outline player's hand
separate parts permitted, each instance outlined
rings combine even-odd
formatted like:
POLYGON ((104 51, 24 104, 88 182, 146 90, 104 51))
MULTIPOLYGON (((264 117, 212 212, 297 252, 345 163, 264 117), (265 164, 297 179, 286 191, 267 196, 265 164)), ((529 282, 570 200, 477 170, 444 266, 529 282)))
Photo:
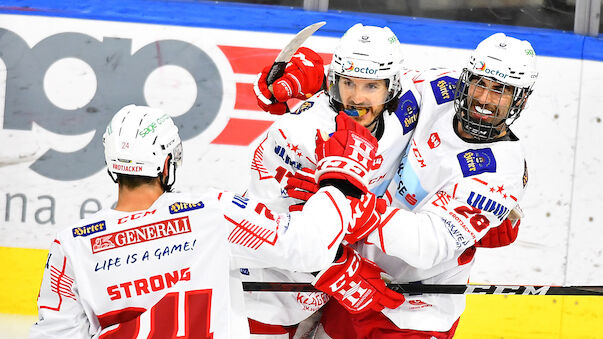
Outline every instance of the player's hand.
POLYGON ((287 104, 284 102, 279 102, 275 100, 270 100, 274 97, 270 91, 266 82, 267 75, 271 68, 271 66, 266 66, 262 71, 257 77, 254 83, 254 91, 256 96, 257 102, 259 107, 266 112, 276 115, 281 115, 289 111, 287 104))
POLYGON ((382 271, 375 263, 363 258, 351 248, 347 246, 343 246, 343 253, 341 257, 327 269, 320 272, 312 283, 316 288, 326 293, 337 300, 345 308, 352 313, 358 313, 369 310, 380 311, 385 307, 393 309, 401 305, 405 300, 404 296, 393 291, 386 286, 380 275, 382 271))
POLYGON ((277 79, 271 84, 267 84, 266 79, 271 67, 269 66, 265 67, 255 80, 254 85, 254 90, 259 106, 265 111, 279 115, 287 112, 286 101, 293 98, 304 100, 310 97, 322 88, 324 73, 324 64, 322 59, 316 52, 304 47, 300 47, 296 52, 285 69, 283 76, 277 79))
POLYGON ((520 219, 524 216, 523 211, 518 204, 509 214, 507 218, 499 226, 489 229, 487 233, 474 245, 477 247, 492 248, 503 247, 509 245, 515 241, 517 237, 520 223, 520 219))
POLYGON ((308 168, 303 168, 298 171, 287 179, 287 184, 285 187, 288 196, 303 201, 302 203, 289 206, 289 210, 290 212, 302 210, 304 203, 314 194, 318 191, 319 187, 315 180, 315 170, 308 168))
POLYGON ((316 144, 316 154, 318 162, 316 172, 316 180, 322 187, 325 180, 330 179, 349 182, 354 188, 362 193, 367 192, 369 170, 379 168, 381 161, 381 156, 376 157, 376 153, 378 145, 377 139, 364 127, 357 123, 343 112, 339 112, 336 118, 337 130, 329 137, 325 136, 321 131, 317 131, 316 144))
POLYGON ((494 248, 503 247, 509 245, 515 241, 517 237, 518 233, 519 227, 521 220, 511 220, 507 218, 503 221, 501 225, 489 229, 487 233, 474 245, 477 247, 490 248, 494 248))
POLYGON ((387 204, 385 200, 378 198, 371 192, 368 192, 359 199, 351 198, 352 202, 352 222, 349 226, 346 234, 344 238, 350 245, 368 236, 374 229, 378 227, 381 221, 381 216, 386 210, 387 204))

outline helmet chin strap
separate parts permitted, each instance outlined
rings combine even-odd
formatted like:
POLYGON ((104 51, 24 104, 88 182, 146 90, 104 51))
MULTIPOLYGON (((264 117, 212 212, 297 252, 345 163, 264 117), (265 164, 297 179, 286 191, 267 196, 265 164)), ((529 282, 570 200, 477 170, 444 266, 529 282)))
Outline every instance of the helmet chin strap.
POLYGON ((378 117, 373 120, 373 122, 367 126, 366 127, 377 140, 380 140, 383 134, 385 125, 383 116, 384 112, 380 113, 378 117))
POLYGON ((114 183, 118 183, 117 177, 113 175, 113 174, 107 167, 107 172, 110 177, 114 183))
POLYGON ((166 163, 167 169, 167 174, 164 178, 163 173, 159 173, 160 182, 162 187, 165 192, 172 192, 172 186, 174 185, 176 178, 176 172, 175 167, 172 163, 172 156, 173 155, 169 154, 168 159, 166 163))

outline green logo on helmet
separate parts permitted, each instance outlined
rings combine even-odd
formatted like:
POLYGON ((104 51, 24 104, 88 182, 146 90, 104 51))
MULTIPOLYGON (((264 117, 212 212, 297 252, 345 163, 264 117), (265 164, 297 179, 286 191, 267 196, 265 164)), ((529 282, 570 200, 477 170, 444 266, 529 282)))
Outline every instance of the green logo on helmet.
POLYGON ((140 131, 139 134, 142 137, 144 137, 150 133, 154 133, 158 125, 160 125, 168 119, 169 119, 169 115, 165 114, 155 120, 157 121, 152 122, 140 131))

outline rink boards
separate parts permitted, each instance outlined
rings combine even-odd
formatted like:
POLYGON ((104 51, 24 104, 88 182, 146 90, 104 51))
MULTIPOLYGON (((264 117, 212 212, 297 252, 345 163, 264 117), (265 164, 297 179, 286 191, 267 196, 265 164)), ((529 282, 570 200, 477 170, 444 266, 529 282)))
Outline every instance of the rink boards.
MULTIPOLYGON (((55 232, 83 216, 113 204, 116 191, 102 166, 100 135, 113 112, 129 102, 164 107, 181 127, 186 151, 177 189, 199 191, 213 186, 243 192, 248 180, 251 152, 275 118, 258 110, 250 87, 257 72, 273 59, 298 28, 323 19, 328 23, 305 43, 329 60, 334 42, 354 22, 390 26, 404 45, 408 68, 423 68, 437 66, 461 68, 469 52, 481 39, 498 30, 531 41, 538 56, 540 77, 528 107, 513 129, 523 140, 528 158, 529 189, 521 204, 526 214, 517 242, 507 249, 479 250, 471 281, 479 283, 600 285, 603 280, 599 239, 603 238, 601 203, 601 186, 597 171, 602 160, 601 111, 603 100, 598 96, 603 84, 603 41, 555 31, 346 13, 317 13, 270 7, 170 3, 169 8, 135 8, 137 0, 122 4, 105 1, 110 11, 86 2, 63 2, 51 10, 32 0, 29 9, 0 6, 0 91, 0 142, 5 146, 0 153, 0 268, 5 273, 0 280, 0 313, 35 314, 35 301, 48 246, 55 232), (292 25, 282 18, 294 16, 299 20, 292 25), (240 14, 235 21, 231 15, 235 6, 240 14), (268 16, 274 20, 258 20, 268 16)), ((601 302, 598 298, 540 297, 472 297, 462 321, 459 335, 513 334, 530 333, 530 337, 570 336, 601 332, 601 302)))

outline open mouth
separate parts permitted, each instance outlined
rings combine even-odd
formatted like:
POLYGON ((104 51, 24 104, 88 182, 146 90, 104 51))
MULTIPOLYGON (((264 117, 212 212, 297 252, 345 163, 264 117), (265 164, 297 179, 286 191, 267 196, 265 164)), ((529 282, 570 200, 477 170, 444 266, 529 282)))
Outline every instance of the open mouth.
POLYGON ((495 119, 495 115, 494 112, 482 106, 478 105, 473 105, 471 110, 469 112, 471 118, 481 120, 490 123, 495 119))

